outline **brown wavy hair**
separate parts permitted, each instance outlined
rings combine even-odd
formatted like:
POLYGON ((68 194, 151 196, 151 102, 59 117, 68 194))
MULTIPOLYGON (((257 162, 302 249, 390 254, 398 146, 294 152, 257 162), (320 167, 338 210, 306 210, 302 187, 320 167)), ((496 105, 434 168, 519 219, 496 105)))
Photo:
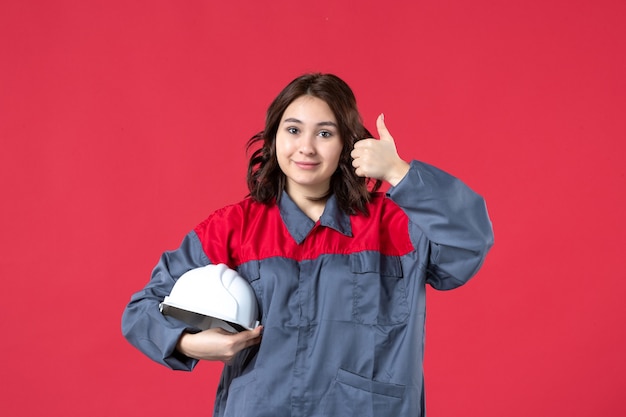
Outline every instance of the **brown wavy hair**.
POLYGON ((279 167, 276 155, 276 136, 282 116, 287 107, 296 99, 305 95, 313 96, 326 102, 335 116, 343 146, 337 170, 332 176, 328 193, 319 199, 323 200, 334 194, 341 209, 348 214, 362 213, 368 215, 367 205, 372 193, 378 190, 383 182, 357 176, 353 167, 350 154, 356 142, 372 136, 362 123, 362 119, 357 107, 356 99, 352 90, 343 80, 332 74, 311 73, 300 76, 289 83, 270 104, 266 114, 265 129, 252 137, 247 144, 247 150, 256 149, 251 155, 248 167, 247 182, 251 197, 266 205, 279 200, 286 186, 286 176, 279 167))

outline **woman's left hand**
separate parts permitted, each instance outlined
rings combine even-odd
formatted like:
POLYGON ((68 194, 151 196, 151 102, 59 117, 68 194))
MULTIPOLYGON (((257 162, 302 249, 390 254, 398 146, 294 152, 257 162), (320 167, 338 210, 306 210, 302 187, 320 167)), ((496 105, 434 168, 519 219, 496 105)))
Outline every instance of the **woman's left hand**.
POLYGON ((397 185, 404 177, 409 169, 409 164, 399 157, 396 149, 395 142, 393 138, 385 126, 383 113, 377 118, 376 125, 380 139, 368 138, 356 142, 351 153, 353 160, 352 164, 358 176, 387 181, 393 186, 397 185))

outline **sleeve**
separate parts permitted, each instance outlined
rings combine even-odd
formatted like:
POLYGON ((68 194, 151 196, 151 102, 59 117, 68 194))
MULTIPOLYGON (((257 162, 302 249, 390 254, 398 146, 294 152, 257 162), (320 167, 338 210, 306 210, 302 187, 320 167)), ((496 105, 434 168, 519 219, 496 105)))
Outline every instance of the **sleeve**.
POLYGON ((122 315, 122 332, 125 338, 134 346, 153 360, 172 369, 190 371, 196 366, 197 360, 189 358, 179 353, 176 349, 176 345, 183 332, 196 332, 201 331, 171 317, 165 316, 160 312, 159 305, 170 292, 176 281, 180 276, 191 269, 208 265, 210 262, 204 252, 200 241, 196 233, 192 230, 183 240, 179 248, 173 251, 165 252, 154 269, 149 282, 143 289, 132 296, 122 315))
POLYGON ((395 186, 389 189, 387 194, 409 217, 409 232, 415 248, 425 237, 428 247, 428 261, 426 265, 426 280, 434 288, 440 290, 452 289, 464 284, 478 271, 483 263, 487 253, 493 244, 493 231, 484 200, 461 181, 437 168, 419 161, 411 161, 409 173, 395 186))

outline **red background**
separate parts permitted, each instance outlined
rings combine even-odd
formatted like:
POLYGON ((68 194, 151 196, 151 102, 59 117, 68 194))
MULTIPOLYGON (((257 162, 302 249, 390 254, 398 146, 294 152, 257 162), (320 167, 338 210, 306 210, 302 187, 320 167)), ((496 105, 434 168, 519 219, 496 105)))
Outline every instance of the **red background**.
POLYGON ((211 211, 245 196, 245 141, 262 127, 266 106, 288 81, 306 71, 334 72, 354 88, 367 126, 375 132, 374 117, 381 111, 403 157, 425 160, 462 178, 487 199, 497 241, 478 277, 459 290, 443 293, 429 290, 425 368, 428 416, 626 416, 626 375, 624 234, 626 107, 626 1, 536 0, 509 2, 494 0, 314 2, 274 1, 3 1, 0 5, 0 172, 2 203, 0 207, 0 270, 2 286, 0 414, 4 416, 210 416, 220 364, 203 363, 192 373, 172 372, 149 361, 122 338, 119 317, 131 294, 143 286, 162 251, 175 248, 185 234, 211 211))

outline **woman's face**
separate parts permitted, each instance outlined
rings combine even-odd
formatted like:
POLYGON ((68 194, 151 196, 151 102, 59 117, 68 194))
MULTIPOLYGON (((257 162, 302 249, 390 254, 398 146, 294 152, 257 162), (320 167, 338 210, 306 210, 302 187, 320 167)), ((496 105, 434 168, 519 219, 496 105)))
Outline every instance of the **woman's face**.
POLYGON ((278 163, 287 180, 286 185, 287 191, 292 197, 295 193, 308 197, 318 197, 326 194, 329 189, 331 176, 337 169, 343 145, 339 134, 338 125, 333 113, 325 101, 312 96, 304 95, 293 101, 285 110, 281 119, 276 136, 276 152, 278 163))

